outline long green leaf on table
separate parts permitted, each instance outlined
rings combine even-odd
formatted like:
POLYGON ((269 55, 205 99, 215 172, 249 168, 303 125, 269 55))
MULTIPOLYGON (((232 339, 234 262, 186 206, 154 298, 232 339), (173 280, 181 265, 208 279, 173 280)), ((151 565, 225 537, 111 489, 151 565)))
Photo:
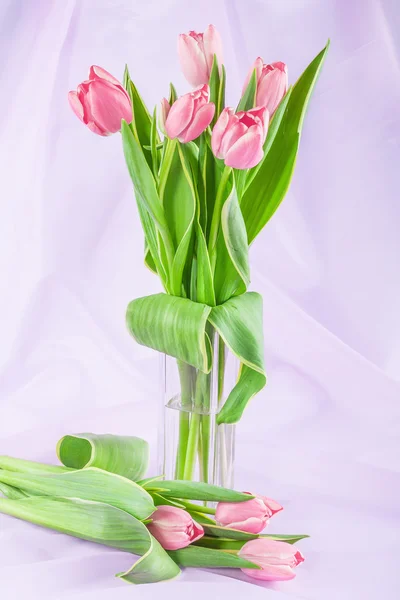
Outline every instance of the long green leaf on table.
POLYGON ((51 465, 7 456, 0 456, 0 469, 4 469, 10 471, 25 473, 39 474, 68 472, 70 469, 64 466, 51 465))
POLYGON ((105 434, 100 435, 89 433, 65 435, 57 444, 57 455, 61 462, 67 467, 74 469, 81 469, 87 467, 97 467, 104 470, 121 475, 134 481, 141 479, 147 471, 149 462, 149 443, 141 438, 130 436, 120 436, 105 434))
POLYGON ((283 199, 289 186, 295 165, 303 122, 310 98, 320 72, 329 47, 329 41, 326 46, 309 65, 294 86, 288 99, 285 112, 270 147, 245 191, 241 200, 241 207, 248 235, 249 244, 253 241, 272 216, 283 199))
POLYGON ((206 330, 208 322, 216 329, 228 347, 239 359, 243 365, 238 382, 231 392, 218 418, 218 423, 233 423, 239 420, 247 403, 267 382, 264 368, 263 349, 262 299, 258 293, 249 292, 233 298, 221 305, 213 307, 183 298, 179 298, 163 294, 158 294, 134 300, 128 305, 126 320, 128 329, 138 343, 170 355, 207 373, 211 371, 212 361, 211 343, 206 330))
POLYGON ((178 567, 156 540, 152 537, 144 524, 126 512, 108 504, 78 499, 72 499, 45 497, 37 497, 18 500, 0 499, 0 512, 76 537, 140 555, 142 557, 127 571, 117 575, 133 584, 150 583, 170 579, 178 575, 180 571, 178 567))
POLYGON ((0 470, 0 482, 20 489, 24 491, 42 495, 69 498, 80 498, 84 500, 103 502, 124 510, 138 519, 145 519, 150 516, 155 509, 151 496, 140 486, 125 477, 93 467, 89 467, 81 470, 58 474, 26 474, 0 470))
POLYGON ((172 551, 167 552, 175 562, 184 567, 213 568, 248 568, 261 569, 258 565, 234 554, 218 550, 202 547, 195 545, 191 545, 180 550, 172 551))
POLYGON ((7 498, 13 500, 17 500, 21 499, 29 497, 27 496, 29 495, 19 489, 0 482, 0 493, 7 498))
POLYGON ((253 497, 244 493, 214 485, 208 484, 201 482, 197 482, 178 480, 172 481, 165 480, 146 484, 144 488, 151 492, 152 488, 156 488, 161 491, 163 497, 170 498, 174 498, 178 503, 180 498, 189 500, 210 501, 240 502, 249 500, 253 497))
MULTIPOLYGON (((271 539, 277 541, 284 541, 287 543, 293 544, 310 536, 304 535, 289 535, 270 534, 266 535, 256 535, 246 538, 236 539, 232 538, 206 535, 195 542, 195 545, 198 546, 220 550, 224 550, 239 551, 249 540, 262 538, 271 539)), ((204 526, 204 528, 208 532, 212 528, 204 526)))

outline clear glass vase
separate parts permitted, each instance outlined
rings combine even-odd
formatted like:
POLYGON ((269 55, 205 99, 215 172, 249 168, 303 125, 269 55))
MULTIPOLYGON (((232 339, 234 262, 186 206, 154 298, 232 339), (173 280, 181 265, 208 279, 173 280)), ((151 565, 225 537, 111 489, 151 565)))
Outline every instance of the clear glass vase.
POLYGON ((216 417, 237 380, 239 365, 239 361, 227 351, 223 340, 215 333, 213 347, 213 366, 210 373, 206 374, 185 363, 166 355, 161 355, 161 383, 162 393, 161 422, 159 430, 159 446, 158 455, 160 472, 168 479, 190 480, 204 482, 231 488, 234 482, 235 426, 230 424, 217 425, 216 417))

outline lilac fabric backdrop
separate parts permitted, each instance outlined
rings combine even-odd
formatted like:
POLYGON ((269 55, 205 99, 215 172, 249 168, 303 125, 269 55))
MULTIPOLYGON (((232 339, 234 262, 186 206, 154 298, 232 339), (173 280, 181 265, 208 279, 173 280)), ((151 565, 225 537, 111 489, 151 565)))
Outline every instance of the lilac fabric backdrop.
POLYGON ((65 93, 86 77, 88 66, 96 63, 121 76, 125 60, 150 107, 160 100, 172 78, 181 93, 187 89, 174 52, 177 33, 214 23, 223 34, 229 78, 227 98, 236 101, 246 69, 256 56, 288 62, 291 83, 331 36, 331 49, 308 114, 294 182, 280 210, 252 248, 252 287, 264 294, 266 356, 270 384, 249 407, 237 431, 237 487, 262 491, 282 502, 286 510, 274 518, 270 531, 311 533, 312 538, 300 545, 307 558, 292 583, 259 585, 236 573, 187 570, 178 581, 135 589, 112 577, 131 563, 129 556, 42 530, 0 515, 0 579, 3 598, 100 600, 147 599, 160 592, 170 598, 302 598, 322 600, 397 599, 395 577, 399 555, 395 529, 399 524, 399 363, 400 359, 398 166, 400 134, 399 10, 395 0, 145 0, 3 0, 0 6, 2 59, 1 138, 2 197, 0 227, 2 290, 0 304, 2 317, 0 357, 0 452, 40 460, 53 460, 56 440, 67 432, 87 431, 129 433, 146 437, 155 449, 157 427, 153 419, 157 396, 155 353, 134 344, 125 331, 124 312, 129 299, 158 291, 158 282, 142 265, 142 235, 118 135, 104 140, 86 131, 69 110, 65 93))

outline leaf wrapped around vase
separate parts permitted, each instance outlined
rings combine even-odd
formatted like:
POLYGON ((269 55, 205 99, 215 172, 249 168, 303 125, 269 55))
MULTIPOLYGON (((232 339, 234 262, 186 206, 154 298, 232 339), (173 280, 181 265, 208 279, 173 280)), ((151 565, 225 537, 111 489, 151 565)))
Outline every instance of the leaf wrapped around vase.
POLYGON ((78 117, 95 133, 107 135, 121 129, 125 158, 132 181, 145 239, 145 263, 160 279, 165 292, 131 301, 126 312, 128 329, 137 342, 174 358, 180 389, 165 398, 165 431, 162 437, 163 471, 172 478, 233 485, 234 424, 239 421, 248 402, 264 387, 266 380, 263 352, 262 298, 248 289, 250 282, 249 247, 277 209, 289 187, 294 168, 307 106, 328 49, 329 43, 310 64, 292 88, 288 86, 288 67, 282 62, 266 64, 258 57, 248 74, 237 108, 225 106, 226 71, 223 62, 221 39, 211 24, 203 34, 193 32, 179 37, 179 54, 183 70, 189 82, 196 87, 180 97, 171 83, 169 97, 162 100, 158 118, 156 109, 150 114, 126 68, 123 86, 102 68, 92 66, 89 76, 70 96, 71 105, 78 117), (234 382, 228 381, 226 366, 229 354, 238 362, 234 382))

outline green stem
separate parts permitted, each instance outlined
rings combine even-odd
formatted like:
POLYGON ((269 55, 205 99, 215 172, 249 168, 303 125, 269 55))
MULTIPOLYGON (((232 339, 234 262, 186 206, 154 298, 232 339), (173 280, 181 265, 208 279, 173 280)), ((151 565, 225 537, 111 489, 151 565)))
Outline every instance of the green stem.
POLYGON ((220 223, 222 208, 225 196, 224 192, 232 171, 231 167, 226 166, 223 172, 218 188, 212 216, 208 248, 212 268, 215 269, 216 255, 216 246, 220 223))
POLYGON ((192 407, 192 383, 194 370, 193 367, 181 361, 177 361, 180 379, 181 391, 181 406, 182 410, 179 411, 179 439, 176 460, 176 479, 184 479, 184 474, 187 448, 189 435, 190 419, 190 411, 192 407))
POLYGON ((204 513, 214 515, 216 514, 216 509, 211 507, 203 506, 195 504, 185 501, 178 499, 176 501, 185 506, 185 508, 190 509, 188 510, 193 510, 199 513, 204 513))
POLYGON ((197 375, 196 388, 193 412, 191 419, 189 431, 189 436, 187 445, 186 460, 184 472, 184 480, 191 480, 193 477, 194 470, 198 448, 201 418, 202 416, 200 412, 203 408, 203 403, 204 393, 209 385, 210 376, 207 374, 199 371, 197 375))
MULTIPOLYGON (((226 475, 228 467, 227 461, 226 450, 225 425, 223 424, 218 426, 216 425, 217 429, 216 433, 217 439, 216 449, 219 454, 218 466, 220 471, 219 483, 224 486, 226 485, 226 475)), ((225 344, 222 338, 219 336, 218 345, 218 410, 221 410, 224 397, 224 384, 225 372, 226 350, 225 344)))

